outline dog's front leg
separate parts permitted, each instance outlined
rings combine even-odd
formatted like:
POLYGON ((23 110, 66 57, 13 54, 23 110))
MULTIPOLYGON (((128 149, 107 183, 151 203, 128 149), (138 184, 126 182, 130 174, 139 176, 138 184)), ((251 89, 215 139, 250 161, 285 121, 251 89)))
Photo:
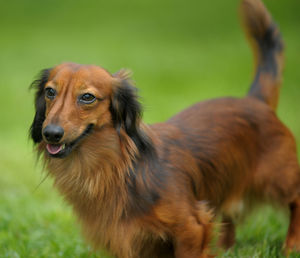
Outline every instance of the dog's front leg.
POLYGON ((175 241, 175 258, 203 258, 212 257, 208 253, 208 247, 209 235, 210 233, 208 228, 203 224, 194 216, 189 216, 185 223, 176 226, 175 241))
POLYGON ((223 215, 222 222, 222 228, 220 237, 217 245, 226 250, 230 248, 234 245, 235 241, 235 226, 233 221, 231 217, 226 215, 223 215))

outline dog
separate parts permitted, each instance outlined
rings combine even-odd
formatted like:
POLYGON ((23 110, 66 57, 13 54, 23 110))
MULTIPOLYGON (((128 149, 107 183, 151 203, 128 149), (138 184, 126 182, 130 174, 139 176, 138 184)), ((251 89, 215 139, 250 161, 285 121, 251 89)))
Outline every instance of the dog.
POLYGON ((267 202, 279 204, 290 210, 290 222, 284 249, 300 251, 300 170, 297 158, 295 139, 290 131, 276 116, 283 64, 283 41, 278 29, 264 5, 258 0, 242 0, 241 7, 242 19, 246 33, 254 51, 256 74, 247 95, 242 98, 221 98, 198 103, 184 110, 163 123, 147 125, 142 121, 142 108, 138 98, 137 91, 127 72, 122 70, 113 75, 99 66, 64 63, 53 68, 43 70, 39 78, 31 84, 35 89, 35 114, 30 133, 39 154, 42 158, 49 173, 54 179, 54 184, 73 208, 82 225, 84 235, 94 248, 106 248, 115 256, 124 258, 143 257, 178 257, 183 258, 208 257, 212 254, 209 248, 216 216, 221 216, 223 227, 219 245, 229 249, 234 243, 235 215, 241 213, 246 215, 255 204, 267 202))

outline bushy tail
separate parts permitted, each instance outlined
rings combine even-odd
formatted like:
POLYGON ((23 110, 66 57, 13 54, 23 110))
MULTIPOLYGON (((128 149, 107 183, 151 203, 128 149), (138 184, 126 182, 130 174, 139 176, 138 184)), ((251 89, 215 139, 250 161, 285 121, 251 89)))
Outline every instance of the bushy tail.
POLYGON ((242 0, 240 10, 244 28, 252 47, 254 53, 256 74, 250 89, 248 95, 255 97, 268 104, 274 111, 276 109, 278 101, 284 60, 283 55, 283 42, 278 28, 273 21, 268 11, 260 0, 242 0))

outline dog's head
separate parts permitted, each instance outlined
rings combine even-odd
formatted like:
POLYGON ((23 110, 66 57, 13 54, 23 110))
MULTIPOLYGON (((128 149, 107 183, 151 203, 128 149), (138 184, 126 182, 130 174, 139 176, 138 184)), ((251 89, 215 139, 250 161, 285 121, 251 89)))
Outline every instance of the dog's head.
POLYGON ((114 75, 97 66, 87 66, 70 63, 65 63, 51 69, 47 69, 42 71, 39 79, 33 82, 32 86, 36 88, 35 105, 36 113, 30 131, 34 143, 46 142, 46 150, 51 157, 57 157, 61 158, 65 157, 73 151, 75 147, 79 146, 82 140, 93 132, 94 128, 100 129, 107 126, 112 127, 119 133, 123 130, 133 141, 138 149, 142 150, 146 147, 148 140, 146 136, 140 128, 141 106, 137 99, 136 88, 132 86, 126 73, 121 71, 114 75))

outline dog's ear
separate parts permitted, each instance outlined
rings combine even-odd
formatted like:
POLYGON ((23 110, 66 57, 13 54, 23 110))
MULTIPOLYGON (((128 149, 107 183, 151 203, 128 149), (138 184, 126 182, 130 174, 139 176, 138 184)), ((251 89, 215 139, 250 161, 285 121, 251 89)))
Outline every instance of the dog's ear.
POLYGON ((35 89, 36 93, 35 94, 35 109, 36 113, 35 114, 34 119, 30 128, 30 135, 34 142, 34 143, 38 143, 42 141, 42 125, 45 119, 46 103, 45 104, 44 93, 44 87, 46 83, 48 80, 51 69, 45 69, 43 70, 42 70, 38 78, 34 81, 32 83, 30 87, 31 88, 35 89))
POLYGON ((121 129, 125 130, 126 134, 132 139, 138 149, 140 154, 147 152, 152 145, 150 138, 146 134, 141 128, 140 125, 142 113, 142 107, 138 99, 137 90, 133 83, 129 77, 129 73, 125 70, 121 70, 112 76, 114 76, 116 80, 116 83, 113 94, 110 107, 114 126, 119 134, 121 129))

